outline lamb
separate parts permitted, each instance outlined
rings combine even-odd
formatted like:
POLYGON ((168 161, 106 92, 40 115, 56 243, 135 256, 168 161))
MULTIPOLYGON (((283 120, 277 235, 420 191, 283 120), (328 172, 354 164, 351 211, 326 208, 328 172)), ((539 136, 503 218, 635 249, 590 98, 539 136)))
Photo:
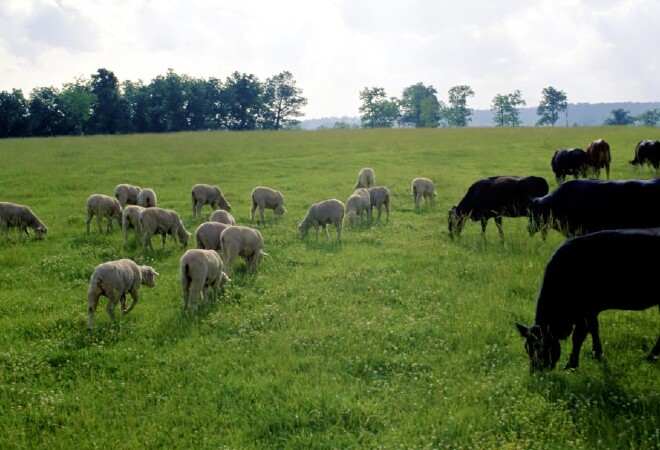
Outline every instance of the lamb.
POLYGON ((199 225, 195 232, 195 235, 198 249, 214 250, 220 253, 221 249, 221 245, 220 237, 222 232, 231 225, 228 224, 216 222, 206 222, 199 225))
POLYGON ((8 233, 9 228, 16 228, 29 236, 28 228, 34 229, 36 239, 42 239, 47 233, 47 228, 44 224, 34 213, 29 207, 22 205, 9 202, 0 202, 0 228, 8 233))
POLYGON ((436 196, 435 187, 433 181, 427 178, 419 177, 412 180, 411 187, 412 194, 416 209, 420 208, 422 199, 424 199, 428 202, 433 206, 435 202, 434 201, 434 197, 436 196))
POLYGON ((319 226, 324 229, 329 239, 329 233, 326 227, 328 224, 332 224, 336 227, 337 235, 337 242, 341 240, 342 223, 345 212, 345 208, 344 203, 336 199, 330 199, 313 204, 309 209, 306 215, 299 224, 298 228, 301 238, 305 237, 310 227, 314 227, 316 231, 316 238, 318 239, 319 226))
POLYGON ((374 169, 370 168, 362 168, 358 174, 358 178, 356 184, 354 188, 368 188, 375 185, 375 173, 374 169))
POLYGON ((284 206, 284 198, 281 192, 268 187, 260 186, 254 188, 251 194, 252 204, 251 215, 251 219, 253 222, 256 209, 258 208, 260 217, 262 223, 265 222, 264 217, 264 209, 272 209, 275 215, 280 216, 286 212, 286 208, 284 206))
POLYGON ((185 252, 180 261, 180 270, 183 295, 183 306, 184 312, 190 308, 195 312, 198 308, 200 300, 208 302, 211 298, 216 299, 225 282, 231 281, 224 271, 223 262, 219 255, 214 250, 192 249, 185 252))
POLYGON ((132 228, 135 230, 136 237, 140 238, 139 237, 141 234, 140 228, 139 219, 140 214, 145 208, 135 205, 127 205, 122 211, 122 228, 124 243, 126 246, 128 238, 128 230, 132 228))
POLYGON ((378 221, 381 217, 382 208, 384 205, 386 213, 386 220, 389 221, 390 192, 388 188, 381 186, 373 187, 368 189, 370 196, 370 200, 372 211, 375 206, 378 210, 378 221))
POLYGON ((157 197, 155 191, 149 188, 143 188, 139 193, 137 197, 137 205, 141 206, 145 208, 152 207, 157 207, 157 197))
POLYGON ((115 187, 114 192, 114 196, 119 202, 122 208, 128 204, 132 204, 134 205, 138 204, 138 196, 141 190, 141 187, 133 185, 127 184, 120 184, 115 187))
POLYGON ((112 221, 116 220, 119 227, 122 227, 122 209, 119 201, 116 199, 106 195, 100 194, 93 194, 88 197, 86 204, 87 208, 87 214, 86 225, 87 233, 90 233, 90 224, 93 217, 96 215, 99 232, 102 232, 101 223, 102 218, 107 218, 108 222, 107 227, 107 232, 112 231, 112 221))
POLYGON ((209 218, 209 222, 217 222, 226 224, 231 225, 236 225, 236 221, 232 214, 222 209, 218 209, 211 214, 209 218))
POLYGON ((227 211, 231 211, 231 206, 224 197, 222 192, 219 187, 206 184, 197 184, 192 187, 192 191, 191 191, 193 210, 193 217, 197 217, 201 211, 202 207, 207 204, 216 209, 221 208, 227 211))
POLYGON ((363 187, 355 190, 351 196, 348 199, 346 203, 346 219, 351 226, 355 226, 358 220, 363 218, 363 214, 366 212, 368 222, 371 222, 371 208, 369 191, 363 187))
POLYGON ((94 316, 100 297, 104 296, 108 298, 107 312, 111 319, 115 320, 114 310, 118 302, 120 302, 122 316, 130 312, 138 302, 140 286, 154 287, 158 274, 151 266, 140 266, 130 259, 122 259, 111 261, 98 265, 95 269, 90 279, 88 291, 88 327, 91 332, 94 322, 94 316), (126 308, 126 294, 131 295, 133 301, 130 306, 126 308))
POLYGON ((179 216, 175 211, 164 209, 157 207, 146 208, 140 213, 139 222, 142 235, 142 242, 145 249, 148 247, 153 250, 151 243, 151 237, 155 234, 160 234, 162 237, 162 246, 164 247, 167 234, 176 237, 184 248, 186 247, 190 236, 179 216))
POLYGON ((241 226, 230 226, 223 231, 220 238, 220 243, 222 250, 222 260, 224 261, 227 274, 231 273, 233 261, 239 256, 243 257, 248 265, 248 272, 255 273, 262 258, 267 255, 263 250, 264 242, 262 235, 258 230, 249 227, 241 226))

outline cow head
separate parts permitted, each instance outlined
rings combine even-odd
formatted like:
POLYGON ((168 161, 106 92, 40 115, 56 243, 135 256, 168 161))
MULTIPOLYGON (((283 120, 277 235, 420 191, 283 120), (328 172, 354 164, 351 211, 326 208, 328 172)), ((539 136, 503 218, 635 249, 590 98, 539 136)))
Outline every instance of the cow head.
POLYGON ((516 326, 520 334, 525 340, 525 349, 529 357, 530 363, 530 372, 532 373, 543 370, 553 370, 560 357, 561 351, 559 340, 553 336, 548 327, 543 327, 539 325, 534 325, 530 327, 517 323, 516 326))
POLYGON ((448 229, 451 239, 456 235, 460 235, 464 226, 467 216, 460 214, 459 213, 456 206, 454 206, 448 210, 448 229))

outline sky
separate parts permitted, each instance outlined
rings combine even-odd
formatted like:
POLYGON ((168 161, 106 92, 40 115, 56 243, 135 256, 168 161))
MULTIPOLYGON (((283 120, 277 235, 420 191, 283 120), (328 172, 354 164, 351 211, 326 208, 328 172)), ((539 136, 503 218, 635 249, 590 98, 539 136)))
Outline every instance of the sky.
POLYGON ((27 93, 37 86, 58 86, 77 77, 87 77, 102 66, 114 71, 120 80, 150 80, 170 68, 192 76, 224 78, 234 71, 253 73, 262 79, 287 69, 293 73, 309 102, 304 111, 306 118, 358 115, 359 91, 366 86, 383 86, 389 95, 400 96, 404 87, 419 82, 434 86, 444 101, 451 85, 470 84, 477 95, 469 101, 472 108, 488 108, 494 95, 520 89, 528 105, 537 105, 543 87, 552 85, 567 92, 569 102, 660 101, 660 0, 396 0, 0 0, 0 91, 19 87, 27 93))

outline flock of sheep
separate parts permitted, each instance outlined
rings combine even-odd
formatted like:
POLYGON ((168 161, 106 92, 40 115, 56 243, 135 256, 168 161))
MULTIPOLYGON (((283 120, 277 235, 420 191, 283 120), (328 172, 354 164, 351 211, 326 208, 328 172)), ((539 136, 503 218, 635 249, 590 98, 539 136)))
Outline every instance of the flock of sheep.
MULTIPOLYGON (((231 206, 218 187, 205 184, 195 184, 191 190, 193 218, 199 217, 204 206, 209 204, 214 210, 207 221, 199 225, 195 232, 196 248, 187 250, 180 259, 180 271, 184 311, 196 311, 202 303, 216 299, 226 282, 230 280, 233 264, 238 257, 245 259, 249 273, 255 273, 265 253, 263 236, 258 229, 237 224, 231 213, 231 206)), ((99 232, 103 232, 103 221, 107 222, 106 231, 111 233, 114 221, 122 229, 124 246, 127 242, 129 231, 133 230, 144 249, 153 249, 151 240, 154 235, 160 235, 164 247, 168 235, 177 240, 185 249, 191 236, 177 211, 159 208, 155 190, 127 184, 118 184, 114 191, 114 197, 102 194, 91 194, 86 201, 86 231, 90 234, 90 224, 95 216, 99 232)), ((339 242, 344 222, 353 227, 364 221, 371 222, 373 209, 377 209, 379 221, 384 207, 388 221, 390 210, 390 192, 387 187, 375 185, 375 171, 364 167, 359 173, 355 189, 345 204, 338 199, 329 199, 311 205, 298 227, 300 237, 304 238, 312 227, 318 233, 322 227, 329 238, 328 225, 334 226, 339 242)), ((90 279, 88 291, 88 329, 93 330, 95 313, 101 296, 108 298, 107 313, 114 322, 117 303, 121 305, 122 316, 130 311, 138 303, 140 286, 154 287, 159 274, 153 267, 140 265, 129 259, 104 262, 96 267, 90 279), (127 294, 133 299, 127 307, 127 294)), ((47 227, 28 206, 0 201, 0 229, 15 228, 29 236, 30 228, 39 239, 46 235, 47 227)), ((251 220, 255 221, 255 212, 259 211, 259 221, 264 222, 264 211, 269 208, 277 216, 285 215, 284 197, 281 192, 268 187, 258 186, 251 191, 251 220)), ((423 200, 433 204, 436 193, 434 184, 429 178, 415 178, 410 185, 416 209, 420 207, 423 200)))

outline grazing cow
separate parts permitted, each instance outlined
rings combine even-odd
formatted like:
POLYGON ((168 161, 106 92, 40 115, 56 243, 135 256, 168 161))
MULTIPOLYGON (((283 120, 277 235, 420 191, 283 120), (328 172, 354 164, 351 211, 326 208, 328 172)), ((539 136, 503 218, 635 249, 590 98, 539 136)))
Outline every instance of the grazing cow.
POLYGON ((656 140, 642 140, 636 145, 634 159, 629 163, 634 166, 641 166, 645 164, 651 165, 657 172, 660 166, 660 141, 656 140))
POLYGON ((610 147, 608 143, 602 139, 595 140, 588 147, 586 151, 587 155, 588 164, 597 178, 599 177, 601 168, 605 168, 607 179, 610 179, 610 166, 611 160, 610 147))
POLYGON ((502 217, 519 217, 527 215, 530 203, 532 198, 544 196, 549 192, 549 186, 545 179, 538 177, 497 176, 479 180, 473 184, 459 204, 450 208, 448 216, 448 230, 452 238, 456 235, 460 235, 465 223, 468 218, 481 222, 482 234, 485 233, 488 220, 493 217, 501 237, 503 237, 502 222, 502 217))
MULTIPOLYGON (((647 254, 655 255, 660 253, 660 229, 633 229, 604 231, 568 240, 555 252, 547 266, 537 302, 535 323, 531 328, 517 323, 517 328, 526 341, 525 346, 530 359, 530 371, 554 368, 560 357, 561 347, 559 342, 572 334, 573 347, 566 368, 578 368, 580 348, 588 332, 592 335, 594 357, 599 360, 602 356, 602 348, 599 336, 598 314, 602 311, 611 309, 640 311, 660 304, 660 299, 657 294, 657 266, 640 260, 640 255, 647 254)), ((649 361, 656 361, 660 355, 660 337, 648 356, 649 361)))
POLYGON ((577 179, 579 176, 586 177, 588 165, 587 156, 586 152, 581 149, 576 148, 572 149, 561 149, 556 151, 552 157, 551 166, 556 178, 557 183, 559 184, 563 183, 566 177, 570 175, 577 179))
POLYGON ((599 180, 572 180, 564 183, 551 193, 541 198, 534 199, 531 204, 529 220, 529 231, 531 236, 540 230, 544 239, 549 228, 553 228, 567 236, 590 233, 603 230, 660 227, 660 209, 656 206, 660 204, 660 180, 645 181, 641 180, 609 181, 599 180))

